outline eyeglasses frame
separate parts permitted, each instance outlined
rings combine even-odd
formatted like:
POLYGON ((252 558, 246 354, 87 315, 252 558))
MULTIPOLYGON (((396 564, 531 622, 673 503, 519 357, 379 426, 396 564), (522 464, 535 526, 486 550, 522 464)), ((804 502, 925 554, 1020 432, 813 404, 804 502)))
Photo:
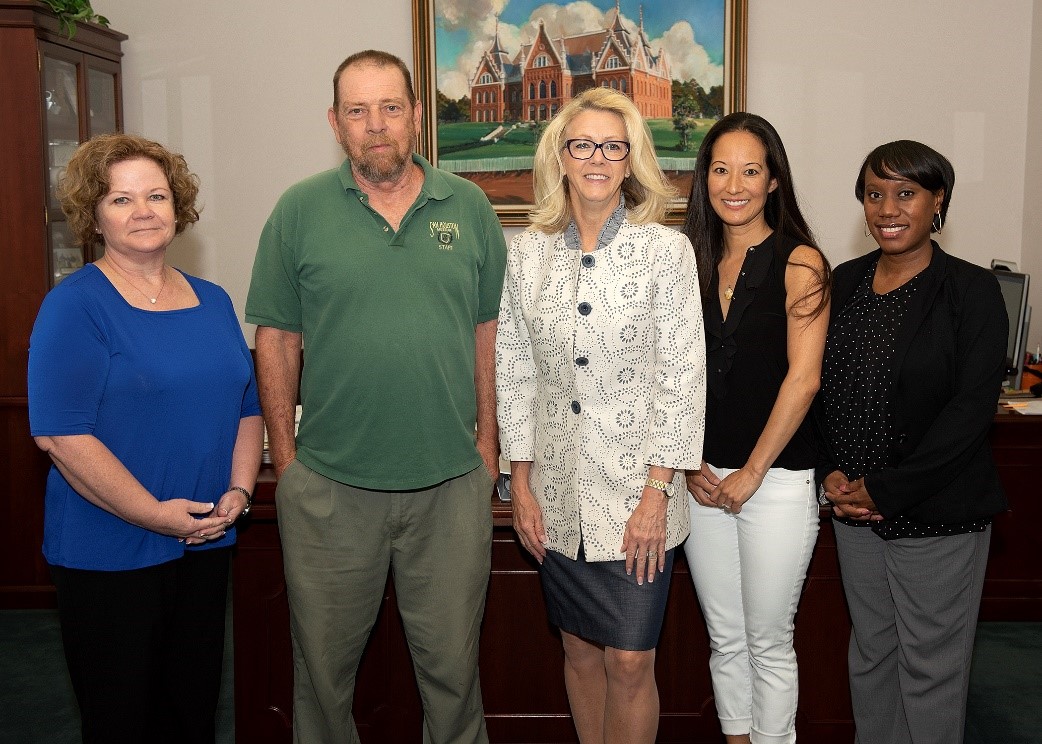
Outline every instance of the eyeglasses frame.
POLYGON ((599 148, 603 157, 610 162, 621 162, 627 158, 631 151, 631 146, 629 142, 622 140, 607 140, 601 143, 597 143, 587 138, 574 138, 565 140, 563 149, 567 151, 570 157, 576 160, 583 161, 592 159, 599 148), (574 142, 587 142, 594 146, 588 157, 578 157, 573 154, 571 150, 571 144, 574 142), (608 144, 616 144, 625 145, 625 152, 621 158, 616 159, 608 156, 607 152, 603 147, 608 144))

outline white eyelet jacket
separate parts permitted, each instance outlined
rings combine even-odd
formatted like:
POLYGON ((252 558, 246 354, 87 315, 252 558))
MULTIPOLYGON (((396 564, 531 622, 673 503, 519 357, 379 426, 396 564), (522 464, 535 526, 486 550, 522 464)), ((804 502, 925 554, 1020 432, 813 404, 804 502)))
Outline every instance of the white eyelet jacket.
POLYGON ((530 230, 515 236, 509 250, 497 339, 497 407, 503 457, 513 461, 533 461, 529 486, 541 506, 548 548, 575 559, 582 539, 587 561, 619 560, 625 524, 639 502, 650 464, 675 468, 677 492, 667 509, 667 550, 679 544, 689 533, 689 516, 683 469, 697 469, 701 463, 705 410, 705 342, 698 280, 692 247, 684 234, 658 224, 635 225, 625 220, 612 242, 588 254, 567 246, 563 234, 550 235, 530 230))

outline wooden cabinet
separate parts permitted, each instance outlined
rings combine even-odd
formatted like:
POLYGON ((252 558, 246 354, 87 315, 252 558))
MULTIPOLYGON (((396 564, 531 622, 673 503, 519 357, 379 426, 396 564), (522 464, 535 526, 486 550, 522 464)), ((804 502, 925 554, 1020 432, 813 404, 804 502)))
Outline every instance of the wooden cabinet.
POLYGON ((77 145, 92 135, 122 129, 120 57, 124 34, 93 24, 79 24, 71 41, 60 32, 58 20, 43 4, 32 0, 0 0, 0 317, 3 321, 0 348, 0 449, 5 455, 0 473, 0 608, 52 606, 53 590, 41 555, 44 483, 49 463, 29 437, 26 382, 29 337, 35 316, 47 290, 94 255, 84 255, 72 239, 52 191, 55 181, 77 145))
MULTIPOLYGON (((494 503, 492 569, 480 644, 480 666, 485 717, 491 742, 577 742, 568 706, 563 675, 563 654, 558 635, 548 623, 536 564, 521 547, 511 527, 509 505, 494 503)), ((236 739, 253 744, 274 744, 291 742, 292 704, 292 669, 288 614, 270 472, 263 473, 249 523, 240 527, 238 548, 233 564, 236 739)), ((849 629, 830 524, 824 521, 798 616, 795 643, 801 662, 802 697, 797 721, 801 741, 835 743, 854 736, 844 661, 849 629)), ((682 552, 677 553, 656 669, 662 707, 658 741, 715 744, 721 741, 708 666, 708 637, 682 552)), ((381 610, 359 670, 354 709, 361 742, 420 742, 422 712, 391 580, 386 585, 381 610)))
MULTIPOLYGON (((488 731, 492 742, 576 742, 564 687, 560 639, 548 624, 536 565, 519 545, 511 527, 509 506, 494 503, 492 570, 480 647, 481 680, 488 731)), ((261 744, 291 741, 292 668, 287 607, 270 470, 263 472, 250 520, 241 529, 233 569, 235 656, 236 726, 237 741, 261 744)), ((831 519, 823 519, 796 620, 794 641, 800 665, 800 697, 796 723, 800 742, 834 744, 854 740, 846 667, 850 623, 843 595, 831 519)), ((981 612, 982 620, 1042 620, 1042 563, 1038 555, 1034 521, 1023 517, 1038 498, 1036 484, 1042 476, 1042 418, 999 414, 991 438, 1002 481, 1014 511, 996 517, 981 612)), ((655 668, 662 702, 658 742, 718 743, 722 740, 716 716, 708 667, 708 637, 683 556, 678 553, 655 668)), ((388 581, 380 614, 358 674, 355 714, 362 742, 419 742, 421 722, 420 706, 392 584, 388 581)))

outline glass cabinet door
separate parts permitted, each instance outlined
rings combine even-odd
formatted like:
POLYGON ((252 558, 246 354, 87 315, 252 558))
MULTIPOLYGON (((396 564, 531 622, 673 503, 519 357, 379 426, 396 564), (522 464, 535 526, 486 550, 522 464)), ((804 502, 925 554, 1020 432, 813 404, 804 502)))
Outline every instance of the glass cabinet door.
POLYGON ((90 62, 87 67, 88 99, 89 106, 88 115, 88 136, 120 131, 121 127, 118 118, 118 102, 117 95, 119 88, 119 78, 118 71, 98 68, 97 63, 90 62))
POLYGON ((64 48, 46 45, 41 56, 43 79, 43 111, 46 151, 48 204, 47 213, 50 275, 51 285, 55 285, 84 262, 83 250, 73 241, 56 196, 58 182, 81 139, 80 56, 64 48))
POLYGON ((76 243, 66 221, 56 221, 50 223, 48 227, 50 245, 51 245, 52 286, 56 285, 69 275, 73 273, 84 265, 83 250, 76 243))
POLYGON ((47 156, 49 204, 51 211, 57 210, 60 216, 60 209, 54 194, 58 180, 81 139, 80 124, 79 65, 72 61, 45 53, 42 57, 44 86, 43 99, 47 156))
POLYGON ((47 212, 50 276, 52 287, 87 262, 100 258, 101 250, 84 249, 77 245, 68 227, 56 195, 57 185, 69 161, 81 142, 95 135, 120 131, 122 127, 119 92, 121 83, 118 64, 47 42, 40 42, 43 86, 42 99, 47 157, 47 212))

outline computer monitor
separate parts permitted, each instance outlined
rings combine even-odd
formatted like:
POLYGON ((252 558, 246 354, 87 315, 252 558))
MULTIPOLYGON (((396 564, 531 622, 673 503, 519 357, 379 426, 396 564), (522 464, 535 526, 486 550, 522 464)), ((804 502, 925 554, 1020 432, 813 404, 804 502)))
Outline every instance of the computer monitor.
POLYGON ((1019 389, 1021 385, 1023 366, 1027 343, 1028 327, 1030 320, 1030 307, 1028 303, 1029 278, 1027 274, 995 269, 993 273, 997 279, 1005 302, 1009 323, 1006 358, 1006 376, 1003 387, 1019 389))

